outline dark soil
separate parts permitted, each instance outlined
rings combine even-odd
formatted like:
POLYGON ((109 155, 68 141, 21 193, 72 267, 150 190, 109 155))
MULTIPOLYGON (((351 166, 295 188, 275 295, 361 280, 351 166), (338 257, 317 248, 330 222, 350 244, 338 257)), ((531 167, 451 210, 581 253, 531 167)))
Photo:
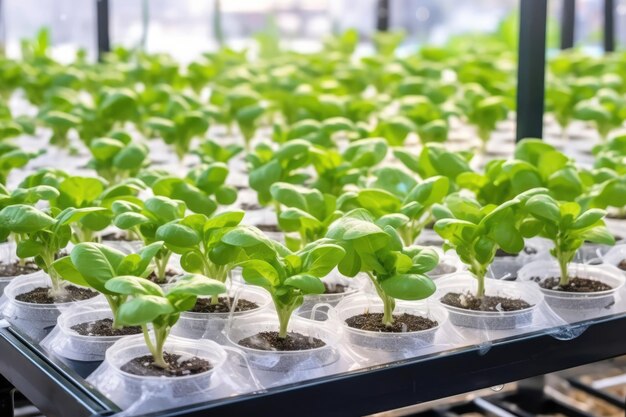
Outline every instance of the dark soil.
POLYGON ((324 281, 325 290, 324 294, 339 294, 344 293, 350 288, 346 285, 338 284, 329 284, 325 282, 324 281))
POLYGON ((626 220, 626 214, 618 213, 607 213, 606 217, 612 219, 622 220, 626 220))
MULTIPOLYGON (((515 257, 519 255, 517 254, 512 254, 507 252, 500 248, 498 248, 496 252, 496 257, 515 257)), ((523 249, 523 253, 527 255, 534 255, 538 252, 535 248, 531 247, 526 247, 523 249)))
POLYGON ((143 330, 138 326, 125 327, 118 329, 113 329, 113 319, 106 318, 90 322, 85 322, 72 326, 71 329, 75 331, 80 335, 85 336, 122 336, 139 334, 143 330))
POLYGON ((10 277, 28 274, 36 272, 41 269, 32 261, 27 261, 24 265, 20 265, 18 260, 14 262, 9 264, 4 263, 0 263, 0 277, 10 277))
POLYGON ((400 333, 427 330, 437 326, 439 322, 423 317, 409 314, 393 315, 394 321, 392 325, 388 326, 382 323, 383 313, 365 313, 348 318, 345 322, 349 327, 367 331, 380 332, 400 333))
POLYGON ((131 241, 126 234, 122 233, 112 232, 101 236, 101 240, 104 241, 118 241, 129 242, 131 241))
POLYGON ((176 354, 170 354, 166 352, 164 355, 165 362, 169 365, 167 369, 162 368, 154 364, 154 360, 152 355, 147 355, 135 358, 125 364, 121 368, 122 371, 135 375, 144 376, 154 376, 179 377, 199 374, 211 370, 213 367, 209 361, 194 356, 186 360, 180 361, 181 356, 176 354))
POLYGON ((521 299, 515 299, 506 297, 492 296, 485 296, 479 299, 469 292, 464 294, 458 293, 448 293, 443 296, 440 301, 444 304, 463 309, 475 311, 488 311, 492 312, 503 311, 517 311, 532 307, 529 303, 521 299))
MULTIPOLYGON (((220 297, 218 304, 211 304, 211 298, 198 298, 195 305, 191 311, 197 313, 230 313, 234 298, 230 297, 228 299, 225 297, 220 297)), ((252 310, 259 308, 257 304, 244 299, 239 299, 234 309, 235 312, 240 312, 252 310)))
POLYGON ((97 296, 98 293, 89 289, 77 287, 72 285, 65 287, 64 293, 59 295, 54 298, 50 296, 50 287, 39 287, 25 293, 19 294, 16 296, 16 300, 29 303, 38 304, 47 304, 62 303, 86 300, 97 296))
POLYGON ((235 187, 238 191, 245 190, 249 188, 249 186, 245 185, 235 185, 235 187))
POLYGON ((157 284, 164 284, 168 283, 171 279, 180 274, 180 273, 174 270, 168 269, 165 273, 165 281, 163 282, 157 280, 157 277, 155 271, 151 272, 147 277, 147 279, 157 284))
POLYGON ((248 211, 252 211, 259 210, 262 208, 259 204, 255 203, 250 203, 242 202, 240 205, 241 210, 248 211))
POLYGON ((270 232, 277 233, 281 231, 279 227, 277 225, 271 224, 262 224, 260 225, 256 225, 256 227, 260 230, 264 232, 270 232))
POLYGON ((626 271, 626 259, 624 260, 623 260, 618 264, 618 268, 622 270, 626 271))
MULTIPOLYGON (((545 289, 567 292, 598 292, 610 290, 612 289, 612 287, 602 282, 597 280, 577 277, 571 278, 568 284, 564 286, 559 286, 560 279, 556 277, 551 277, 540 283, 540 286, 545 289)), ((538 277, 534 277, 532 280, 539 281, 538 277)))
POLYGON ((253 336, 242 339, 237 343, 241 346, 266 351, 297 351, 317 348, 325 346, 325 343, 321 340, 316 338, 303 335, 299 333, 292 332, 288 332, 286 337, 283 339, 279 338, 278 332, 262 332, 253 336))

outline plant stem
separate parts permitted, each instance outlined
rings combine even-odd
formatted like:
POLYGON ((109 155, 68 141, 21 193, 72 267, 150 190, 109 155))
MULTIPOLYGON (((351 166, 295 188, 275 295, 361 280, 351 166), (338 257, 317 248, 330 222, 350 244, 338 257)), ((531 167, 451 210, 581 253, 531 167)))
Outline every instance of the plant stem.
POLYGON ((168 250, 165 254, 160 257, 155 257, 156 270, 157 280, 159 282, 165 282, 166 278, 166 272, 169 260, 172 254, 172 252, 168 250))
POLYGON ((382 323, 387 326, 391 326, 394 322, 393 312, 395 309, 395 298, 388 296, 378 282, 375 276, 368 272, 367 274, 374 286, 378 295, 383 303, 383 314, 382 323))
POLYGON ((483 298, 485 294, 485 283, 486 267, 478 262, 473 262, 470 267, 470 271, 474 276, 477 280, 478 286, 477 285, 476 298, 483 298))

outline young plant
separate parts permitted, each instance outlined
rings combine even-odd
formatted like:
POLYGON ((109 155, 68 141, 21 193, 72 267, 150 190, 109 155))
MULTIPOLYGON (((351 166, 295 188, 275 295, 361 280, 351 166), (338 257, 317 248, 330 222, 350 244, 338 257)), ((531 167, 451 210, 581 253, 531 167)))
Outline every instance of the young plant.
POLYGON ((81 123, 81 119, 75 115, 68 113, 57 111, 51 111, 41 116, 40 115, 40 120, 44 125, 52 130, 52 135, 50 139, 50 144, 56 145, 62 148, 69 148, 69 139, 68 134, 70 129, 78 127, 81 123))
POLYGON ((135 176, 146 163, 146 159, 148 155, 148 149, 146 145, 138 141, 134 141, 130 135, 124 132, 114 132, 105 138, 94 139, 89 145, 89 149, 91 153, 92 157, 88 164, 88 166, 94 169, 100 176, 113 183, 135 176))
POLYGON ((454 249, 462 262, 466 264, 470 272, 478 282, 476 297, 481 299, 485 294, 485 277, 489 267, 494 260, 497 250, 501 248, 506 252, 512 254, 519 253, 524 247, 524 238, 536 236, 536 222, 528 220, 521 208, 524 202, 535 194, 544 193, 546 189, 534 189, 520 195, 498 206, 492 205, 481 206, 476 200, 456 194, 452 194, 446 198, 443 205, 438 205, 433 208, 433 213, 438 220, 435 224, 434 229, 445 241, 444 249, 454 249))
POLYGON ((408 169, 416 173, 423 179, 430 178, 436 176, 443 176, 449 179, 451 186, 456 183, 459 176, 464 173, 473 171, 469 163, 473 156, 471 152, 457 152, 451 151, 441 144, 430 143, 425 145, 419 155, 415 155, 402 149, 398 149, 394 150, 394 156, 400 160, 408 169))
POLYGON ((188 152, 192 141, 196 137, 201 137, 206 133, 209 127, 208 119, 207 115, 194 105, 192 101, 181 95, 174 95, 169 98, 168 105, 162 117, 152 117, 146 121, 146 126, 161 135, 162 139, 168 144, 173 146, 174 150, 181 162, 188 152))
MULTIPOLYGON (((169 198, 159 196, 149 198, 142 204, 133 203, 124 201, 120 201, 112 203, 112 210, 115 216, 113 222, 114 225, 120 229, 129 231, 140 238, 146 246, 151 244, 160 240, 157 236, 157 230, 162 226, 170 222, 181 219, 185 216, 186 206, 182 201, 169 199, 169 198)), ((156 282, 161 283, 165 283, 168 263, 173 251, 165 246, 163 246, 154 257, 156 282)))
POLYGON ((46 151, 41 150, 38 152, 28 152, 23 150, 19 147, 6 142, 0 142, 0 184, 6 184, 8 176, 14 169, 23 167, 31 160, 36 158, 46 151))
POLYGON ((227 164, 231 159, 239 154, 243 151, 243 147, 233 144, 221 146, 216 140, 207 139, 201 142, 198 147, 194 152, 197 156, 198 155, 203 163, 210 164, 216 162, 227 164))
POLYGON ((492 96, 479 85, 475 84, 466 85, 465 100, 460 104, 464 111, 470 124, 476 126, 478 135, 482 143, 481 150, 484 152, 492 133, 496 128, 498 122, 506 119, 509 111, 509 107, 507 98, 499 95, 492 96))
POLYGON ((52 283, 51 294, 58 294, 62 289, 62 283, 63 277, 58 276, 51 268, 56 256, 66 247, 70 240, 72 234, 71 225, 79 221, 85 216, 105 210, 97 207, 77 208, 69 208, 62 211, 53 207, 50 215, 29 205, 21 204, 15 204, 3 208, 0 212, 0 234, 6 236, 11 232, 14 236, 17 244, 16 249, 17 256, 22 259, 34 257, 36 264, 50 276, 52 283))
POLYGON ((191 170, 185 178, 180 178, 165 172, 153 171, 141 174, 141 178, 152 190, 155 195, 183 201, 191 211, 209 216, 215 212, 219 205, 231 205, 237 200, 237 189, 225 184, 229 171, 228 167, 223 163, 216 162, 208 165, 201 165, 191 170))
POLYGON ((278 217, 278 224, 285 233, 298 232, 298 237, 285 235, 286 246, 293 251, 303 249, 306 245, 324 237, 330 224, 342 214, 337 209, 337 199, 332 195, 323 193, 318 190, 292 184, 279 182, 272 185, 270 191, 274 200, 283 206, 278 217))
POLYGON ((382 168, 376 171, 377 178, 370 187, 347 193, 339 198, 340 210, 346 211, 357 208, 364 208, 380 222, 393 225, 406 246, 413 245, 424 228, 432 222, 431 210, 434 205, 442 202, 450 190, 448 178, 441 176, 432 177, 418 183, 411 176, 396 168, 382 168))
POLYGON ((223 283, 199 275, 189 274, 182 277, 165 291, 151 281, 135 276, 119 276, 109 280, 104 284, 107 291, 127 298, 118 309, 116 316, 117 324, 123 326, 141 326, 146 344, 153 358, 155 365, 165 369, 169 367, 164 358, 164 345, 171 330, 178 320, 181 313, 190 310, 195 304, 198 296, 211 296, 223 293, 227 290, 223 283), (153 338, 148 328, 149 323, 151 325, 153 338))
POLYGON ((280 182, 286 182, 294 184, 301 184, 308 178, 307 174, 298 172, 298 170, 307 166, 310 162, 310 152, 311 144, 305 140, 295 139, 282 144, 276 151, 270 144, 262 143, 258 145, 253 153, 248 154, 246 158, 250 165, 249 183, 251 188, 257 191, 258 200, 261 205, 266 205, 273 201, 270 190, 273 183, 280 182))
MULTIPOLYGON (((221 238, 240 223, 244 216, 244 211, 233 211, 221 213, 209 218, 201 214, 195 214, 164 224, 157 229, 156 237, 164 241, 167 248, 173 252, 181 255, 181 267, 186 271, 192 273, 199 273, 221 282, 225 283, 231 270, 236 265, 219 261, 222 248, 221 238)), ((217 304, 219 300, 215 296, 211 303, 217 304)))
POLYGON ((580 120, 591 122, 594 124, 602 140, 606 141, 610 132, 622 126, 624 122, 624 117, 623 110, 626 102, 620 94, 610 89, 604 88, 597 91, 593 98, 579 102, 575 108, 575 117, 580 120))
POLYGON ((258 229, 248 226, 239 226, 225 234, 221 240, 224 245, 219 262, 229 262, 238 261, 238 265, 242 267, 243 278, 249 284, 261 287, 268 291, 272 297, 279 321, 278 337, 286 339, 289 321, 294 310, 302 304, 305 294, 324 294, 325 288, 320 278, 324 277, 335 268, 344 255, 344 250, 329 240, 323 239, 310 244, 300 251, 292 252, 280 244, 269 239, 258 229))
POLYGON ((102 244, 94 243, 80 243, 73 248, 69 256, 63 257, 53 262, 51 267, 55 274, 72 283, 81 286, 90 288, 102 294, 108 302, 114 317, 113 328, 119 328, 117 321, 117 313, 121 305, 127 300, 128 296, 110 291, 105 287, 108 281, 118 276, 129 275, 145 278, 152 272, 151 264, 163 245, 163 242, 155 242, 143 248, 139 252, 126 255, 120 251, 102 244))
POLYGON ((567 268, 578 250, 586 242, 612 245, 616 242, 606 228, 603 219, 606 213, 603 209, 596 209, 582 210, 579 204, 575 202, 566 202, 558 201, 548 195, 537 195, 530 198, 525 204, 525 211, 532 217, 525 222, 542 237, 549 239, 554 243, 554 248, 550 252, 557 261, 560 269, 560 277, 559 286, 563 287, 567 285, 570 279, 567 268))
POLYGON ((390 225, 377 224, 369 212, 363 209, 355 209, 334 222, 328 230, 327 237, 337 242, 345 250, 345 255, 338 264, 339 271, 346 276, 353 277, 362 271, 367 274, 383 304, 384 308, 382 323, 390 327, 394 322, 393 314, 397 299, 406 300, 418 300, 427 298, 435 292, 435 284, 424 274, 437 266, 439 260, 436 252, 432 249, 415 246, 404 247, 394 227, 390 225))

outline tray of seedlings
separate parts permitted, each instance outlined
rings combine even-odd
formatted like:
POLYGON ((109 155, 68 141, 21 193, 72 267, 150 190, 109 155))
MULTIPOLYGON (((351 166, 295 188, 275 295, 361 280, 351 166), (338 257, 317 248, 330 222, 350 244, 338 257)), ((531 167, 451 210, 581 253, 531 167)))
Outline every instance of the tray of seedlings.
MULTIPOLYGON (((0 286, 1 342, 11 350, 11 360, 0 360, 0 369, 15 385, 21 381, 12 359, 51 376, 40 385, 55 380, 77 394, 133 415, 152 413, 200 413, 201 408, 240 406, 249 413, 256 399, 270 410, 269 398, 310 393, 385 374, 388 402, 366 389, 352 407, 363 414, 501 383, 621 354, 615 332, 603 332, 607 351, 575 340, 601 334, 595 327, 620 329, 625 318, 626 222, 626 140, 624 125, 624 55, 592 57, 573 51, 552 57, 548 67, 546 141, 530 138, 514 142, 515 61, 497 36, 481 48, 460 39, 444 47, 426 47, 406 56, 394 54, 402 36, 376 42, 374 54, 355 54, 355 32, 332 36, 318 53, 297 54, 284 50, 272 58, 224 48, 183 65, 168 55, 116 49, 98 63, 88 63, 81 54, 70 64, 53 60, 45 30, 34 40, 24 42, 20 60, 0 56, 0 286), (417 370, 445 360, 465 366, 467 379, 446 387, 416 378, 417 370), (564 351, 553 364, 525 358, 515 345, 556 358, 555 348, 564 351), (567 351, 567 345, 587 349, 582 355, 567 351), (391 384, 393 372, 406 385, 391 384), (504 353, 520 361, 503 360, 504 353), (576 74, 562 70, 576 66, 576 74)), ((479 401, 443 415, 469 415, 482 407, 482 415, 527 415, 512 395, 489 405, 479 401)), ((571 386, 607 399, 622 392, 620 379, 574 379, 571 386)), ((544 402, 546 412, 580 416, 553 398, 544 402)), ((328 398, 327 414, 351 414, 346 405, 328 398)), ((37 398, 54 415, 67 403, 37 398)))

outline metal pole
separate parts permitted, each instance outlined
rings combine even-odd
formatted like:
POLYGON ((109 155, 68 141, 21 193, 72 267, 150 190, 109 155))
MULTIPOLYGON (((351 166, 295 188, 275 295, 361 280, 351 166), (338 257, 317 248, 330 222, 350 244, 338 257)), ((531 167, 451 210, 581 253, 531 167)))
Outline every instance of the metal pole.
POLYGON ((615 50, 615 27, 614 20, 615 4, 614 0, 604 0, 604 48, 605 52, 611 52, 615 50))
POLYGON ((575 16, 576 0, 563 0, 562 6, 561 25, 561 49, 571 49, 574 45, 575 16))
POLYGON ((96 0, 96 8, 97 32, 98 60, 102 60, 104 54, 110 51, 109 21, 109 0, 96 0))
POLYGON ((386 31, 389 29, 390 9, 390 0, 378 0, 377 3, 376 20, 377 18, 376 29, 379 31, 386 31))
POLYGON ((547 0, 520 0, 520 12, 517 89, 517 117, 516 140, 520 140, 527 137, 542 138, 544 104, 545 76, 546 35, 547 17, 547 0))

